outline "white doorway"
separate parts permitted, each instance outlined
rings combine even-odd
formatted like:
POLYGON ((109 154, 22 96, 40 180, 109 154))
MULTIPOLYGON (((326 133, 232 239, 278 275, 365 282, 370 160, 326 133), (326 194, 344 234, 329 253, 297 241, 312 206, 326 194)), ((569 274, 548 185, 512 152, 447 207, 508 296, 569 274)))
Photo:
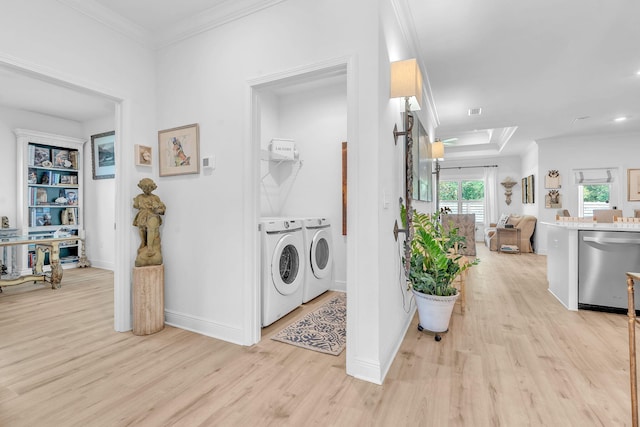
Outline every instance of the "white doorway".
MULTIPOLYGON (((334 283, 331 290, 347 291, 347 236, 342 236, 342 143, 348 140, 349 80, 349 60, 341 59, 333 62, 264 78, 250 82, 252 98, 250 152, 254 155, 252 188, 254 196, 251 222, 257 226, 260 218, 266 216, 310 217, 315 216, 329 217, 331 221, 334 252, 334 283), (284 166, 260 160, 272 139, 293 139, 299 156, 299 162, 292 162, 284 166)), ((256 272, 250 291, 253 296, 251 304, 251 314, 246 317, 251 330, 251 342, 258 342, 261 336, 260 311, 261 293, 259 233, 255 232, 250 238, 255 249, 253 257, 256 272)))

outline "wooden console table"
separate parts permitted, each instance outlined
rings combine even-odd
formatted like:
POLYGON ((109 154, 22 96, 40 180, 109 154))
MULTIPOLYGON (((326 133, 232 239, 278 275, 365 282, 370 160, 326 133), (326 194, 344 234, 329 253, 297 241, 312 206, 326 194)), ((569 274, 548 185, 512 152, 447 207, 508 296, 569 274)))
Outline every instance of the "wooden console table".
POLYGON ((71 241, 82 241, 83 249, 79 265, 88 265, 84 252, 84 240, 78 236, 40 238, 33 236, 22 235, 14 237, 4 237, 0 238, 0 248, 4 247, 26 245, 36 245, 36 260, 35 265, 32 269, 33 274, 21 276, 14 278, 0 280, 0 292, 2 292, 2 287, 17 285, 28 282, 47 281, 51 283, 52 289, 60 289, 63 272, 59 257, 60 243, 71 241), (49 251, 49 257, 51 272, 44 272, 45 253, 49 251))

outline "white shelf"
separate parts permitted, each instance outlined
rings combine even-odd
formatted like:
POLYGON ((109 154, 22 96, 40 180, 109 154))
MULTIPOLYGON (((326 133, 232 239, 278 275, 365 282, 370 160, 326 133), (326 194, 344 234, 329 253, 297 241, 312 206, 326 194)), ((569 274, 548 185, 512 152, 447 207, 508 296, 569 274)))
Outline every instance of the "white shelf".
POLYGON ((299 159, 291 158, 272 152, 268 150, 262 149, 261 150, 260 154, 261 156, 261 160, 267 161, 280 162, 289 162, 296 163, 301 161, 299 159))

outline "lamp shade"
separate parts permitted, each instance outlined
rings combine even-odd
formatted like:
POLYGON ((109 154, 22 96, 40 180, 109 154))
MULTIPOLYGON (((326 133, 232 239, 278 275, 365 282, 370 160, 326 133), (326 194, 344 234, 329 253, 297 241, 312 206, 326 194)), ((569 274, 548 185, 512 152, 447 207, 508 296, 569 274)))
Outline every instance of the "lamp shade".
POLYGON ((391 63, 390 74, 391 78, 390 91, 390 98, 405 98, 410 97, 411 110, 419 110, 422 103, 422 76, 416 58, 391 63))
POLYGON ((438 139, 432 143, 431 146, 431 159, 443 160, 444 158, 444 143, 438 139))

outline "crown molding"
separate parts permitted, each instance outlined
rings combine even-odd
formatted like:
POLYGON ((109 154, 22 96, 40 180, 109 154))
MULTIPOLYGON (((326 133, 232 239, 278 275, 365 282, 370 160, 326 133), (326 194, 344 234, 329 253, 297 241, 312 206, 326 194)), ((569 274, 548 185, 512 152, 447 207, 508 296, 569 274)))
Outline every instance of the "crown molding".
POLYGON ((174 23, 168 28, 163 28, 150 31, 105 7, 93 0, 56 0, 59 2, 129 38, 143 46, 152 49, 159 49, 170 45, 247 16, 285 1, 287 0, 225 0, 199 14, 181 20, 174 23))
POLYGON ((231 22, 286 1, 287 0, 226 0, 207 10, 194 16, 184 19, 175 23, 169 28, 165 28, 158 30, 154 33, 154 38, 156 42, 156 48, 162 48, 231 22))
POLYGON ((127 19, 98 3, 93 0, 56 0, 61 3, 92 19, 133 40, 145 47, 152 48, 155 46, 152 33, 139 25, 127 19))

